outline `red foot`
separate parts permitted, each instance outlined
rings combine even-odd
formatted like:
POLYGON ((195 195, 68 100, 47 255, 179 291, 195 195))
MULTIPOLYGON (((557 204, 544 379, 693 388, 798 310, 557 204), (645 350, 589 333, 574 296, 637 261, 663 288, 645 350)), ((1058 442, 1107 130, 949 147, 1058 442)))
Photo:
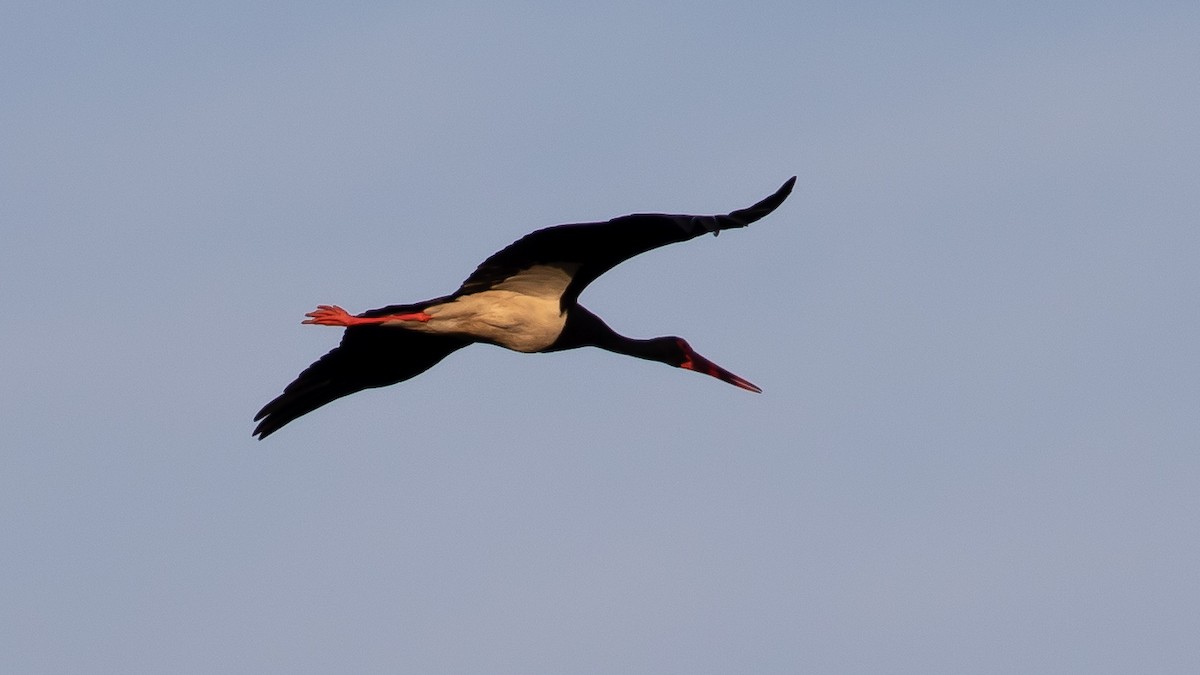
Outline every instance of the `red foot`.
POLYGON ((362 320, 351 315, 342 308, 335 305, 319 305, 317 309, 306 314, 309 319, 302 321, 303 324, 348 327, 361 322, 362 320))
POLYGON ((342 308, 335 305, 319 305, 317 309, 306 314, 309 319, 302 321, 303 324, 345 327, 367 324, 380 324, 391 321, 413 321, 426 322, 433 318, 424 312, 405 314, 397 314, 378 317, 358 317, 351 315, 342 308))

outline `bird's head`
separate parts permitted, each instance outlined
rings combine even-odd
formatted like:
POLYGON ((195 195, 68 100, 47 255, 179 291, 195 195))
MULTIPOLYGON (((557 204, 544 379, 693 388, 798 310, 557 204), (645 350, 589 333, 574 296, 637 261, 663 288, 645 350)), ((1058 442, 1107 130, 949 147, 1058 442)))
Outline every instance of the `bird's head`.
POLYGON ((760 388, 747 380, 721 367, 698 353, 682 338, 675 336, 652 339, 656 349, 662 355, 656 360, 681 368, 705 374, 743 389, 757 393, 763 392, 760 388))

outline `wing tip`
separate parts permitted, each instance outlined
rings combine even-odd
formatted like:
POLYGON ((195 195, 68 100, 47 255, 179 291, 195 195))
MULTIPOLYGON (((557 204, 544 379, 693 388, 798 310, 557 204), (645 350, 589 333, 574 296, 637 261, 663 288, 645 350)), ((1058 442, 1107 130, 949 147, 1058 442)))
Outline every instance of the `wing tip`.
POLYGON ((261 441, 305 414, 311 411, 282 410, 270 413, 259 420, 251 435, 261 441))
POLYGON ((258 422, 251 435, 259 441, 263 440, 283 426, 282 424, 277 424, 272 416, 261 413, 255 417, 253 421, 258 422))
POLYGON ((760 202, 760 204, 768 202, 773 203, 772 209, 782 203, 792 192, 798 176, 794 175, 786 180, 777 191, 770 196, 760 202))
POLYGON ((254 416, 253 422, 258 422, 251 435, 261 441, 267 437, 301 416, 321 405, 307 405, 304 394, 311 393, 310 389, 299 393, 286 391, 268 403, 254 416))
POLYGON ((781 205, 791 193, 798 176, 792 176, 777 190, 771 195, 749 207, 731 212, 728 217, 735 219, 742 226, 752 223, 768 215, 781 205))

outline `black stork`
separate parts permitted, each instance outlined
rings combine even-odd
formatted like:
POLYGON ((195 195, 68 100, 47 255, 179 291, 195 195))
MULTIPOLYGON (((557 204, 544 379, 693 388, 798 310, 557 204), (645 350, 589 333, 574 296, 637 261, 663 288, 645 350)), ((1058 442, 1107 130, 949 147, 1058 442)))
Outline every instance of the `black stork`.
POLYGON ((403 382, 429 369, 451 353, 474 342, 490 343, 521 352, 548 352, 590 346, 700 372, 749 391, 761 392, 760 388, 696 353, 684 339, 672 336, 638 340, 619 335, 577 301, 585 286, 622 261, 655 248, 727 229, 745 227, 774 211, 789 195, 796 179, 792 177, 770 196, 747 208, 716 216, 633 214, 602 222, 552 226, 530 233, 482 262, 453 294, 418 303, 383 307, 352 316, 336 305, 321 305, 301 323, 345 327, 341 344, 308 367, 276 398, 264 406, 253 419, 259 422, 253 433, 262 439, 299 417, 338 398, 366 389, 403 382))

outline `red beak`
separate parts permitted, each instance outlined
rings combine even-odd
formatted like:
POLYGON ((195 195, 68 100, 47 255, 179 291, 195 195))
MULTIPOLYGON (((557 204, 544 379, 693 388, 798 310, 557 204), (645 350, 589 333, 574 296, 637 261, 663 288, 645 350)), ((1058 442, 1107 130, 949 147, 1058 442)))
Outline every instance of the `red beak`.
POLYGON ((743 389, 757 393, 762 393, 762 389, 745 379, 721 367, 695 352, 685 343, 684 348, 686 359, 679 367, 709 375, 723 381, 743 389))

